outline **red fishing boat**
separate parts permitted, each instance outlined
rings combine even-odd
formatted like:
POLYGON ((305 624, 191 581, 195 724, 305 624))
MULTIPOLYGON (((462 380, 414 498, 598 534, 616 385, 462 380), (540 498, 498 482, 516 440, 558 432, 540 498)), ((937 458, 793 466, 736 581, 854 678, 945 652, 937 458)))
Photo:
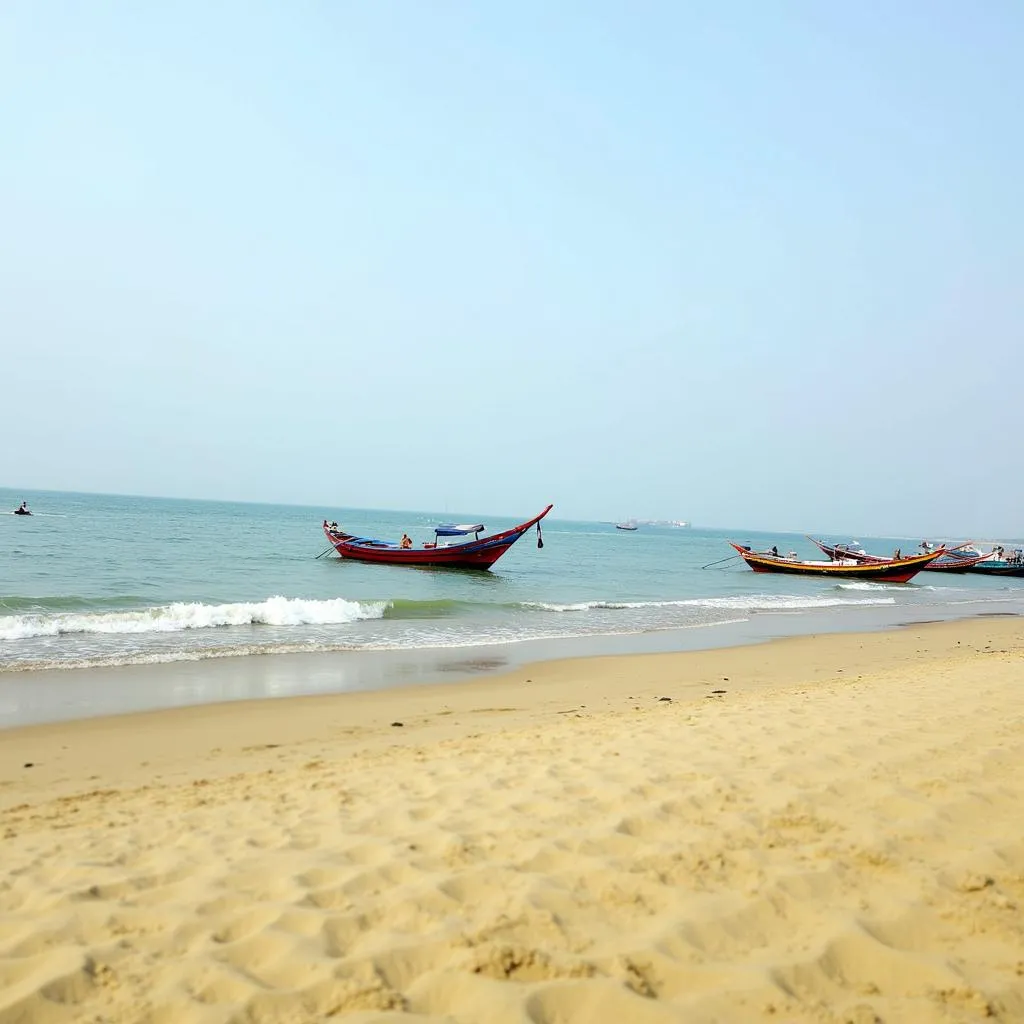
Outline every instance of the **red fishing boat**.
POLYGON ((906 558, 890 559, 879 562, 862 562, 851 559, 820 561, 801 560, 791 556, 782 556, 772 552, 756 552, 747 547, 732 543, 736 551, 755 572, 783 573, 857 579, 870 581, 900 583, 907 582, 932 561, 944 554, 944 549, 906 558))
MULTIPOLYGON (((990 553, 969 552, 958 549, 968 547, 966 543, 955 548, 939 549, 940 557, 925 566, 923 571, 966 572, 982 560, 990 557, 990 553)), ((884 556, 869 554, 861 548, 852 544, 831 545, 809 536, 808 537, 829 559, 836 560, 855 561, 867 564, 880 564, 893 560, 884 556)))
POLYGON ((323 526, 325 536, 341 557, 359 561, 396 565, 430 567, 446 567, 466 569, 488 569, 518 540, 531 528, 537 526, 537 547, 543 547, 540 522, 554 507, 549 504, 541 513, 531 519, 512 528, 490 536, 479 536, 485 529, 484 524, 442 524, 435 528, 435 540, 417 547, 405 536, 399 543, 354 536, 338 529, 337 524, 324 521, 323 526), (474 539, 454 543, 446 538, 462 538, 470 536, 474 539))

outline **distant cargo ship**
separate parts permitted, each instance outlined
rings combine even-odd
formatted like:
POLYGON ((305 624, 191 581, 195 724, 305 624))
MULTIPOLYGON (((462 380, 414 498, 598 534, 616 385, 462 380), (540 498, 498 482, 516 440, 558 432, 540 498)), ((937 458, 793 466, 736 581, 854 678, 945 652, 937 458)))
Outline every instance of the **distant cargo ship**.
POLYGON ((659 520, 637 519, 631 518, 623 521, 612 523, 616 529, 630 531, 636 531, 640 526, 647 527, 691 528, 692 523, 685 520, 659 520))

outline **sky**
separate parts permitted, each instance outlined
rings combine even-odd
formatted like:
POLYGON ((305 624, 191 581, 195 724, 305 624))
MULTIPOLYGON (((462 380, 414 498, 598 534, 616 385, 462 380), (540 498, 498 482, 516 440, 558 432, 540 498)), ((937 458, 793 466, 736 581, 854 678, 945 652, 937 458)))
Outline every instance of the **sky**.
POLYGON ((529 515, 551 500, 565 519, 682 518, 701 526, 886 535, 1022 535, 1024 475, 1017 471, 1024 410, 1017 394, 1024 319, 1024 120, 1024 6, 1014 2, 661 2, 246 2, 150 4, 8 0, 0 11, 0 390, 7 427, 0 445, 0 486, 325 505, 529 515))

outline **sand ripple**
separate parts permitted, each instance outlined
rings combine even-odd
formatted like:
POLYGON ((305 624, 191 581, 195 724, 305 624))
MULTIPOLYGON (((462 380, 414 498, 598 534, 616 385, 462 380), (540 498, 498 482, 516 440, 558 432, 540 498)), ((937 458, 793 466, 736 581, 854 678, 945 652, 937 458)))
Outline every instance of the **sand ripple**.
POLYGON ((641 710, 560 716, 495 734, 360 754, 283 748, 265 753, 267 770, 124 791, 98 791, 13 808, 2 814, 4 876, 0 884, 0 1023, 287 1024, 332 1020, 532 1024, 805 1021, 853 1024, 1024 1019, 1024 725, 1005 667, 979 661, 965 671, 880 677, 695 704, 651 702, 641 710))

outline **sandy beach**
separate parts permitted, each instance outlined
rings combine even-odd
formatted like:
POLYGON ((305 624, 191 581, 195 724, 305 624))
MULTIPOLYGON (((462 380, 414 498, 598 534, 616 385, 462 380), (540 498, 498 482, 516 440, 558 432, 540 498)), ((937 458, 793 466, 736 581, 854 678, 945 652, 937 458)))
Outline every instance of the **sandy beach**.
POLYGON ((566 660, 529 665, 499 677, 362 693, 227 704, 29 727, 0 733, 0 1024, 91 1022, 172 1024, 295 1024, 328 1020, 582 1024, 739 1021, 877 1022, 1024 1021, 1024 632, 1019 618, 993 617, 874 633, 798 638, 714 651, 566 660))

